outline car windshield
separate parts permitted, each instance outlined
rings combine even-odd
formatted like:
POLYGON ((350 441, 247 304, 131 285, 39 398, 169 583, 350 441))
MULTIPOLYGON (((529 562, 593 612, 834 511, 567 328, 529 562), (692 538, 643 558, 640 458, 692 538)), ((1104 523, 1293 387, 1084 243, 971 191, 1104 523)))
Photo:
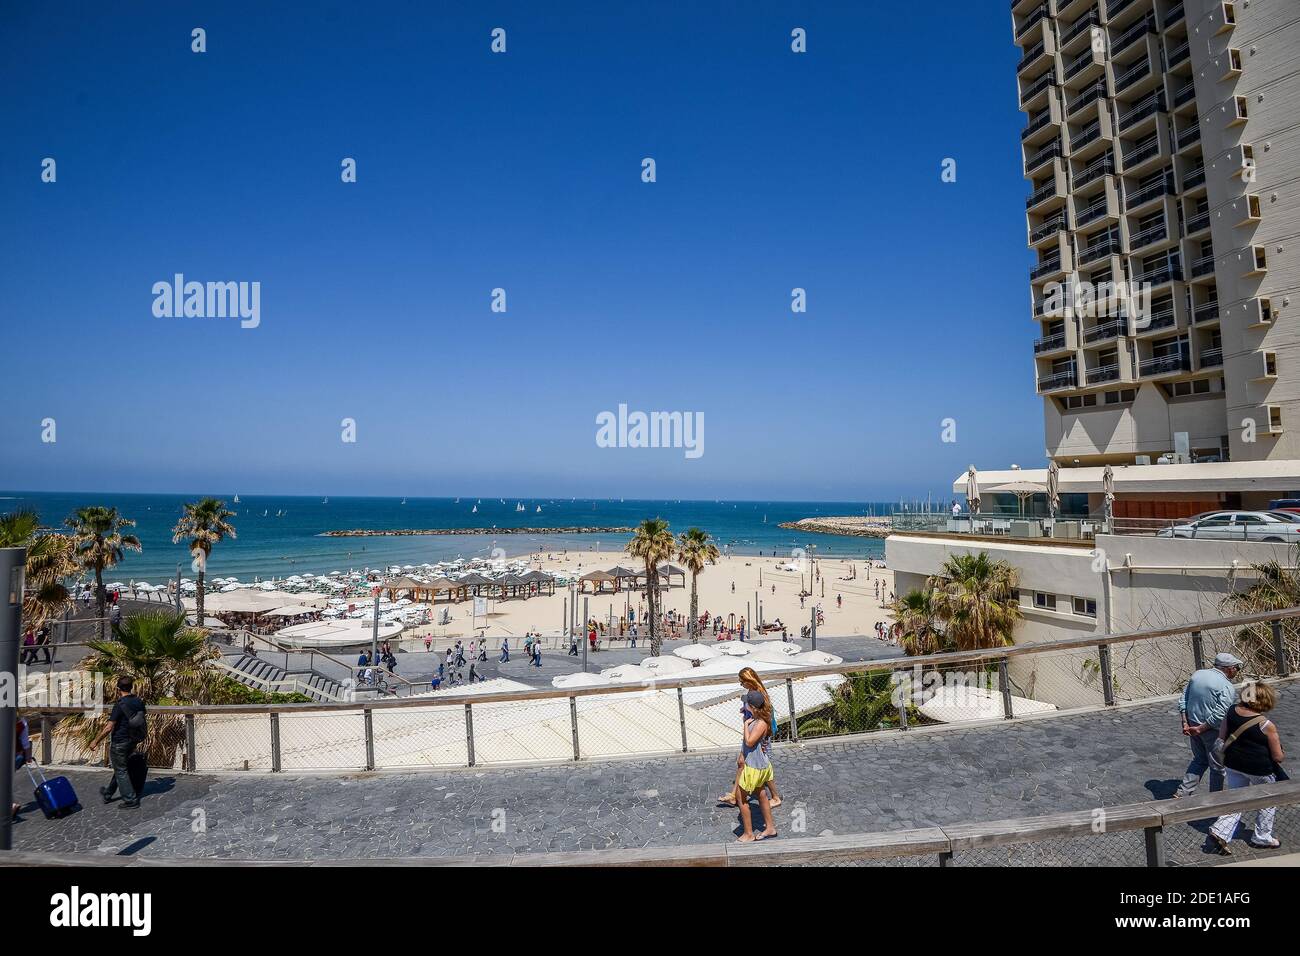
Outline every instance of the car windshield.
POLYGON ((1300 514, 1292 512, 1280 511, 1270 511, 1269 514, 1272 518, 1282 521, 1292 523, 1300 523, 1300 514))

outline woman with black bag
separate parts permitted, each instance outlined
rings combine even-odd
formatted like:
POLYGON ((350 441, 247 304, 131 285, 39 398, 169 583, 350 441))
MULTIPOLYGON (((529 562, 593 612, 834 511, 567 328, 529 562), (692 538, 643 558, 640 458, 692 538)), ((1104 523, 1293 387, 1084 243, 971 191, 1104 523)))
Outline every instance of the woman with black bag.
MULTIPOLYGON (((1227 790, 1274 782, 1287 778, 1280 765, 1285 756, 1276 725, 1265 716, 1276 706, 1276 694, 1272 687, 1260 682, 1250 682, 1242 690, 1239 702, 1226 712, 1214 749, 1225 767, 1227 790)), ((1281 843, 1271 835, 1277 808, 1269 807, 1258 810, 1255 828, 1249 841, 1250 845, 1258 849, 1276 849, 1281 843)), ((1242 817, 1240 812, 1220 816, 1211 828, 1210 835, 1224 854, 1230 853, 1229 844, 1242 817)))

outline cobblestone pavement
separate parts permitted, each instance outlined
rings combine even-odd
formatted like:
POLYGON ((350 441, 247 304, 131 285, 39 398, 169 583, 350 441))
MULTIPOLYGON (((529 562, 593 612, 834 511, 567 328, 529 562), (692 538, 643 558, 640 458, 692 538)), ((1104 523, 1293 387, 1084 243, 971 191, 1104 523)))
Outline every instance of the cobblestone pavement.
MULTIPOLYGON (((96 792, 107 771, 68 773, 85 807, 70 817, 47 822, 35 809, 25 772, 15 797, 26 805, 14 832, 17 850, 286 860, 486 854, 715 843, 738 831, 737 812, 714 807, 713 798, 728 785, 735 761, 731 755, 698 755, 526 769, 441 771, 323 776, 154 774, 140 810, 102 805, 96 792)), ((1115 710, 962 730, 928 731, 777 748, 777 778, 785 803, 775 813, 784 840, 828 833, 867 832, 1030 816, 1169 797, 1189 757, 1172 702, 1115 710)), ((1141 835, 1118 833, 982 862, 1063 863, 1140 863, 1141 835)), ((1204 823, 1167 835, 1173 858, 1182 863, 1220 862, 1204 849, 1204 823)), ((1285 684, 1275 717, 1288 743, 1300 727, 1300 683, 1285 684)), ((1279 812, 1278 836, 1289 849, 1300 813, 1279 812)), ((1240 840, 1235 860, 1256 855, 1240 840)))

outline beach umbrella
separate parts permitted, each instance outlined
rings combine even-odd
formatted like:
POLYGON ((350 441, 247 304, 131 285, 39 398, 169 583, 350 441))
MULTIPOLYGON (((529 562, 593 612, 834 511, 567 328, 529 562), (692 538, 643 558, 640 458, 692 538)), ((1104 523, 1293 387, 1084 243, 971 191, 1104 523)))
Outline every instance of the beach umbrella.
POLYGON ((789 659, 791 663, 807 666, 818 666, 839 664, 843 662, 843 658, 820 651, 809 651, 794 655, 789 659))
POLYGON ((1049 462, 1047 473, 1047 493, 1051 517, 1056 519, 1060 505, 1060 492, 1059 463, 1054 459, 1049 462))
POLYGON ((972 463, 969 467, 967 475, 966 494, 971 521, 972 533, 974 517, 979 510, 980 502, 980 492, 976 467, 972 463))
POLYGON ((722 656, 721 651, 710 645, 698 644, 689 644, 675 649, 672 653, 675 656, 689 661, 693 660, 702 661, 710 660, 722 656))
POLYGON ((791 664, 798 654, 797 645, 794 652, 790 652, 780 649, 780 642, 768 642, 759 645, 748 657, 745 663, 752 661, 762 661, 781 664, 791 664))
POLYGON ((599 676, 611 683, 635 683, 653 680, 657 677, 662 676, 653 670, 642 667, 636 664, 625 664, 602 670, 599 676))
POLYGON ((1104 501, 1104 508, 1106 529, 1108 533, 1112 533, 1113 513, 1113 507, 1115 498, 1114 485, 1114 474, 1110 465, 1105 465, 1102 478, 1104 501))
POLYGON ((609 681, 600 675, 584 672, 578 672, 557 677, 552 680, 553 687, 561 689, 582 687, 601 686, 608 686, 609 681))
POLYGON ((751 652, 754 646, 753 644, 736 641, 730 641, 728 642, 720 642, 715 645, 715 649, 725 656, 735 657, 748 656, 751 652))
POLYGON ((1023 481, 1008 483, 994 487, 991 491, 1002 493, 1010 493, 1017 496, 1020 506, 1020 513, 1023 517, 1025 501, 1034 495, 1044 491, 1043 486, 1036 483, 1023 481))
POLYGON ((790 641, 765 641, 751 644, 751 654, 756 651, 764 649, 791 657, 801 653, 802 649, 801 645, 796 642, 790 641))
POLYGON ((687 659, 670 655, 657 656, 644 658, 641 662, 641 666, 653 671, 662 676, 692 670, 692 665, 687 659))

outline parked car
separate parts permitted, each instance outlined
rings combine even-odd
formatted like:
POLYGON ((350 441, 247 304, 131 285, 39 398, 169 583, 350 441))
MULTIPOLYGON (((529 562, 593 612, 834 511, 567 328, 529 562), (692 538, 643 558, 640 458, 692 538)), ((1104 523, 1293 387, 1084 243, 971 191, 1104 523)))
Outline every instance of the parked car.
POLYGON ((1269 503, 1268 510, 1273 511, 1283 511, 1295 513, 1300 513, 1300 498, 1286 498, 1273 500, 1269 503))
POLYGON ((1283 511, 1222 511, 1206 513, 1159 531, 1157 537, 1195 538, 1217 540, 1241 540, 1286 543, 1300 543, 1300 514, 1283 511))

